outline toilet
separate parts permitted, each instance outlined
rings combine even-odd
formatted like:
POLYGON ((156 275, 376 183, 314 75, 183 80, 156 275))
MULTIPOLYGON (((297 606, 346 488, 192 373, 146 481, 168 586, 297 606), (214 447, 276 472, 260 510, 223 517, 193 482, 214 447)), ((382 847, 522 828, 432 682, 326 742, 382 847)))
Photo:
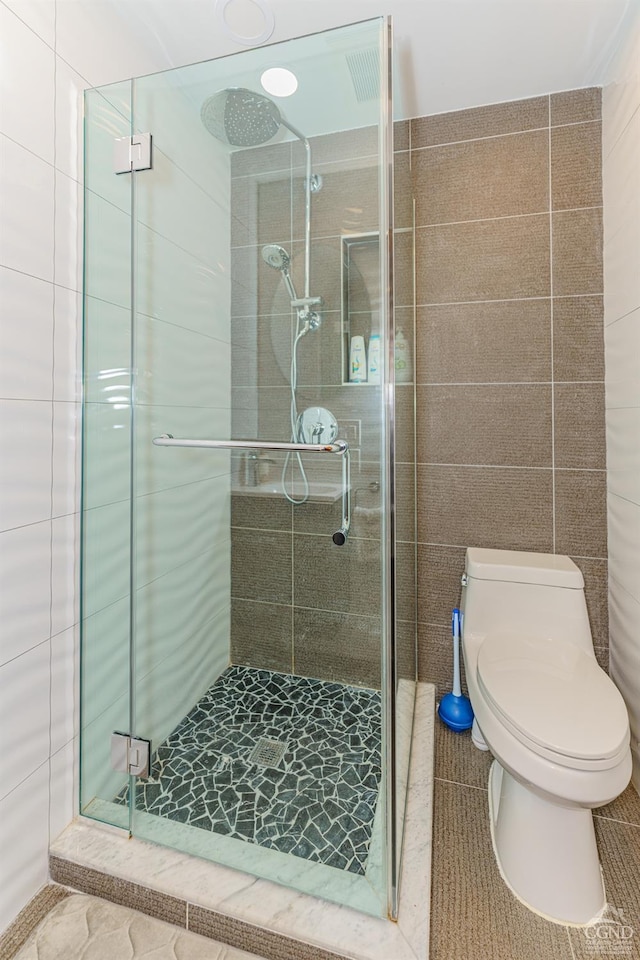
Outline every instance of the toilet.
POLYGON ((468 548, 462 582, 462 645, 469 695, 475 716, 474 742, 489 749, 494 757, 489 776, 490 827, 495 855, 504 881, 525 905, 551 921, 582 926, 598 916, 606 904, 591 810, 614 800, 626 788, 631 776, 630 732, 626 706, 616 686, 596 662, 586 606, 582 573, 569 557, 549 554, 468 548))

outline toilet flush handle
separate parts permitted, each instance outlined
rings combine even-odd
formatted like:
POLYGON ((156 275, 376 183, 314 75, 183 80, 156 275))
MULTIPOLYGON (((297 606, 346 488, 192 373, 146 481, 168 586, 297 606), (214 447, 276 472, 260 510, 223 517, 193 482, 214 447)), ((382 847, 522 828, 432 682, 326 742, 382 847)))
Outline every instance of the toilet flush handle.
POLYGON ((463 573, 461 577, 461 584, 463 587, 467 586, 468 582, 468 577, 467 573, 463 573))

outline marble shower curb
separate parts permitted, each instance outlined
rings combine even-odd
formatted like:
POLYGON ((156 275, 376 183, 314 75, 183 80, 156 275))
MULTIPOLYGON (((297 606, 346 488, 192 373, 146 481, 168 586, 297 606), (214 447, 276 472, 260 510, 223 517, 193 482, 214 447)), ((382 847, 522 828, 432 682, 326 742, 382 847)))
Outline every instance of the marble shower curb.
POLYGON ((433 746, 435 687, 420 682, 417 695, 406 819, 406 834, 401 881, 400 913, 397 923, 367 915, 219 865, 139 840, 79 817, 53 843, 50 852, 51 877, 59 884, 134 908, 238 948, 275 960, 428 960, 433 784, 433 746))

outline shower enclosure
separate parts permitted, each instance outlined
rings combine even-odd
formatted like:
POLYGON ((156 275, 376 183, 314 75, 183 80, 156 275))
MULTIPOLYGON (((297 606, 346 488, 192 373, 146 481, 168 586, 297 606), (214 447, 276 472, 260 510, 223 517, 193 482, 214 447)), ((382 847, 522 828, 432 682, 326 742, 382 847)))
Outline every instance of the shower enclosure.
POLYGON ((410 287, 411 217, 405 210, 393 229, 390 24, 379 19, 87 91, 85 103, 84 430, 82 500, 81 813, 147 839, 379 915, 396 915, 415 682, 415 550, 413 482, 396 497, 396 451, 412 448, 412 404, 403 402, 402 436, 396 435, 391 268, 394 233, 403 252, 402 281, 410 287), (378 334, 382 347, 378 369, 353 378, 349 347, 361 336, 366 349, 378 334), (261 86, 264 71, 284 66, 297 77, 297 92, 281 98, 261 86))

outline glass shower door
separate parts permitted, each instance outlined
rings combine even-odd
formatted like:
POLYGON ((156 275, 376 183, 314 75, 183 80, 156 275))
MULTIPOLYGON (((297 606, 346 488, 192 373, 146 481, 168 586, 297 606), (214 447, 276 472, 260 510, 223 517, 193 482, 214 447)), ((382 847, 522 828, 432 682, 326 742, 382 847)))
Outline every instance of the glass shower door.
MULTIPOLYGON (((94 143, 114 124, 121 136, 151 134, 151 167, 115 176, 122 199, 122 232, 133 269, 122 285, 121 357, 107 369, 121 370, 127 389, 118 425, 122 489, 111 535, 120 537, 121 673, 127 680, 117 715, 97 724, 95 741, 116 729, 150 742, 149 770, 138 777, 111 774, 95 793, 89 776, 83 788, 84 812, 127 826, 134 834, 378 914, 386 914, 396 859, 389 846, 395 780, 384 738, 393 735, 394 666, 389 635, 389 492, 390 462, 385 403, 389 369, 353 376, 353 344, 390 341, 385 279, 387 256, 387 24, 378 20, 132 81, 117 102, 113 87, 96 93, 94 143), (370 255, 345 306, 345 238, 373 237, 370 255), (265 91, 260 77, 273 64, 289 68, 298 78, 298 93, 286 99, 265 91)), ((84 678, 97 675, 89 653, 108 644, 104 629, 92 647, 88 631, 84 678)), ((85 524, 85 593, 92 597, 90 530, 85 524)), ((88 293, 100 283, 88 259, 88 293)), ((86 453, 91 458, 91 426, 88 422, 86 453)))

